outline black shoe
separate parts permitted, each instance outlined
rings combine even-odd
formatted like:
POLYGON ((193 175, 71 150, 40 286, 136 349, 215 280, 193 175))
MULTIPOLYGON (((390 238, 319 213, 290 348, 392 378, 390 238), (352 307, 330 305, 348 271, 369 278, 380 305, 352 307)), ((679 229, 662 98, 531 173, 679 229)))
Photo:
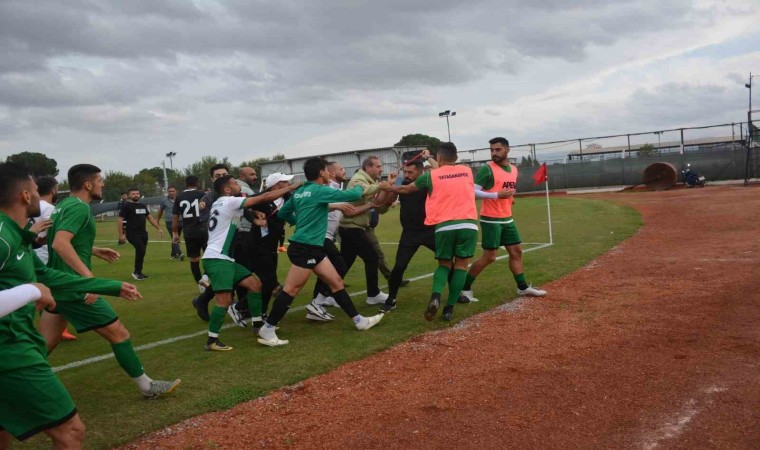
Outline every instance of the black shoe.
POLYGON ((410 282, 410 280, 408 279, 403 279, 400 284, 400 287, 406 287, 410 282))
POLYGON ((424 314, 426 320, 432 321, 440 305, 440 293, 432 293, 430 299, 424 314))
POLYGON ((195 309, 199 317, 200 318, 205 321, 208 322, 210 319, 208 310, 207 305, 205 307, 202 305, 199 297, 196 297, 192 300, 192 304, 195 309))
POLYGON ((152 278, 151 277, 143 273, 138 274, 141 275, 143 280, 146 279, 152 278))
POLYGON ((183 254, 180 254, 178 257, 178 258, 180 261, 184 261, 186 258, 187 257, 183 254))
POLYGON ((149 278, 144 275, 140 273, 136 273, 134 272, 133 271, 132 276, 135 280, 140 281, 145 279, 147 278, 149 278))
POLYGON ((458 299, 457 298, 457 303, 462 304, 466 304, 471 303, 471 302, 470 298, 462 294, 461 293, 458 299))
POLYGON ((384 314, 388 313, 395 309, 397 305, 397 303, 395 299, 390 299, 390 298, 380 307, 379 311, 384 314))
POLYGON ((446 305, 443 310, 442 316, 442 320, 447 321, 451 321, 453 317, 453 312, 454 306, 450 305, 446 305))

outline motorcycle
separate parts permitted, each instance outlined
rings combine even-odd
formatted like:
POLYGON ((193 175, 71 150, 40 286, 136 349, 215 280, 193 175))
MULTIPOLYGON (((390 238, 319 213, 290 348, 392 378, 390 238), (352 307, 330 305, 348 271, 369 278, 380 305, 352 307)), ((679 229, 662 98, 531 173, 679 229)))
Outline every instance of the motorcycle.
POLYGON ((682 171, 684 185, 688 188, 699 187, 704 187, 706 182, 706 178, 702 175, 697 172, 692 170, 689 163, 684 171, 683 169, 682 171))

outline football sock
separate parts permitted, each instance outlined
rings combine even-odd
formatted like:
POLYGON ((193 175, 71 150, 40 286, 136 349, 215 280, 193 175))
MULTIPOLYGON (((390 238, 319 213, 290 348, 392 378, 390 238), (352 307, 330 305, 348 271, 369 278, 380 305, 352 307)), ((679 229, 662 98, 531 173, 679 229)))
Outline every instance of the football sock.
POLYGON ((472 285, 475 281, 477 277, 472 276, 469 272, 466 275, 466 277, 464 285, 462 289, 465 290, 472 290, 472 285))
POLYGON ((252 317, 260 317, 262 314, 262 297, 260 292, 248 292, 247 296, 247 300, 248 308, 252 317))
POLYGON ((200 262, 195 262, 191 261, 190 263, 191 271, 196 283, 200 280, 202 276, 200 268, 200 262))
POLYGON ((453 269, 453 275, 451 281, 449 285, 449 293, 448 297, 447 304, 451 306, 455 305, 460 295, 462 290, 462 286, 464 285, 466 276, 466 271, 463 269, 453 269))
POLYGON ((449 274, 451 270, 445 266, 439 265, 434 272, 432 288, 432 292, 440 294, 445 286, 447 282, 449 274))
POLYGON ((517 285, 520 290, 524 290, 528 288, 529 287, 526 281, 524 273, 520 273, 520 274, 514 276, 515 282, 516 280, 517 285))
POLYGON ((152 379, 145 374, 142 374, 142 375, 138 377, 134 377, 133 379, 137 384, 139 389, 144 392, 148 392, 150 389, 150 384, 152 380, 152 379))
POLYGON ((344 288, 336 292, 332 293, 332 296, 341 308, 348 316, 349 318, 353 318, 358 315, 356 308, 349 295, 344 288))
POLYGON ((138 356, 134 349, 130 339, 128 339, 122 342, 114 344, 111 344, 112 350, 117 361, 122 368, 130 377, 134 379, 144 374, 144 369, 138 356))
POLYGON ((215 305, 210 314, 209 327, 209 336, 217 337, 222 327, 225 317, 227 309, 226 308, 215 305))
POLYGON ((290 307, 294 297, 290 295, 282 289, 275 299, 271 312, 267 318, 266 323, 267 323, 273 326, 278 324, 282 319, 285 315, 290 307))

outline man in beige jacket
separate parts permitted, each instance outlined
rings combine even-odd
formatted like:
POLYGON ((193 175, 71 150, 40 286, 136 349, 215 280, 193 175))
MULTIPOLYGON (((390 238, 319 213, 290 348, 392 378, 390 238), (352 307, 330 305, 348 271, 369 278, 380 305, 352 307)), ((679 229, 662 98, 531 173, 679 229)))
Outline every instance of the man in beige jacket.
MULTIPOLYGON (((374 305, 384 303, 388 296, 378 288, 378 266, 379 256, 366 234, 369 227, 371 211, 352 217, 343 217, 340 222, 339 233, 341 240, 341 254, 349 271, 357 256, 364 260, 367 292, 367 304, 374 305)), ((353 205, 359 207, 370 202, 379 190, 378 184, 382 173, 382 163, 377 156, 369 156, 362 163, 362 168, 356 172, 349 182, 348 189, 358 185, 362 186, 365 190, 364 196, 353 205)), ((380 214, 387 212, 389 206, 384 206, 377 209, 380 214)))

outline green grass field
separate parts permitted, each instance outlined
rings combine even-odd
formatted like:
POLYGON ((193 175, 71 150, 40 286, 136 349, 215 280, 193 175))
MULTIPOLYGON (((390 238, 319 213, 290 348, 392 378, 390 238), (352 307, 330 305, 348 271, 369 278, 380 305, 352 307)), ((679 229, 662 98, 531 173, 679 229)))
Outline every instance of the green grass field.
MULTIPOLYGON (((112 358, 58 372, 71 393, 88 428, 86 444, 88 448, 103 448, 121 444, 164 426, 210 411, 228 408, 238 403, 261 396, 272 390, 330 370, 346 362, 362 358, 422 333, 452 326, 462 319, 516 298, 515 285, 504 259, 487 268, 473 287, 480 302, 456 307, 454 322, 425 321, 422 314, 428 298, 431 278, 420 279, 399 291, 399 307, 369 332, 357 332, 348 318, 339 310, 331 310, 337 319, 331 323, 317 323, 306 320, 304 310, 292 312, 282 321, 279 337, 290 340, 290 345, 279 348, 267 348, 257 344, 250 329, 228 328, 222 332, 222 340, 236 349, 227 353, 204 352, 205 336, 201 335, 139 351, 148 375, 157 379, 182 378, 183 384, 173 396, 155 401, 144 401, 132 382, 112 358)), ((551 199, 555 245, 525 253, 524 260, 528 280, 537 286, 556 279, 584 265, 634 233, 641 224, 640 216, 632 208, 591 200, 560 197, 551 199)), ((199 293, 190 273, 188 262, 170 261, 168 237, 162 238, 149 226, 151 237, 144 272, 153 277, 137 284, 146 299, 136 302, 108 298, 129 330, 136 346, 200 332, 206 329, 206 323, 198 319, 189 301, 199 293)), ((517 223, 527 250, 549 240, 545 199, 541 197, 519 198, 515 206, 517 223)), ((130 245, 116 246, 116 224, 108 221, 98 224, 98 246, 111 246, 121 252, 121 260, 112 265, 95 259, 94 274, 130 282, 134 252, 130 245)), ((51 366, 56 367, 96 356, 110 354, 110 345, 91 331, 80 336, 77 342, 63 342, 50 357, 51 366)), ((400 230, 397 208, 381 217, 378 236, 384 247, 388 264, 392 266, 400 230)), ((407 278, 431 273, 437 265, 430 251, 421 248, 406 273, 407 278)), ((349 293, 364 290, 362 260, 358 260, 346 278, 349 293)), ((47 448, 50 440, 41 435, 16 448, 47 448)), ((353 296, 360 312, 366 315, 376 314, 377 308, 364 304, 365 296, 353 296)), ((300 306, 310 301, 311 281, 292 306, 300 306)), ((288 267, 287 256, 281 253, 280 276, 282 282, 288 267)))

